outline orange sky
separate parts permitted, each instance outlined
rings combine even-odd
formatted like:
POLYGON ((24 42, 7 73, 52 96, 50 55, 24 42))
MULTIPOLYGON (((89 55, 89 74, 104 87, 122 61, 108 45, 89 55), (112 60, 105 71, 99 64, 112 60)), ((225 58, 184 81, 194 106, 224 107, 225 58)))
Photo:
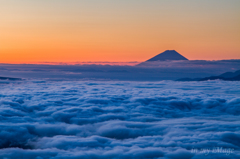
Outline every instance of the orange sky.
POLYGON ((175 50, 191 60, 200 59, 210 60, 229 59, 240 59, 240 0, 204 0, 200 1, 184 0, 180 1, 176 0, 153 0, 149 1, 141 0, 117 1, 105 0, 101 1, 97 0, 84 0, 80 1, 74 0, 53 0, 49 1, 45 0, 24 0, 20 1, 16 0, 0 1, 0 63, 27 63, 50 62, 61 62, 106 61, 114 62, 139 61, 144 61, 157 54, 166 50, 175 50))

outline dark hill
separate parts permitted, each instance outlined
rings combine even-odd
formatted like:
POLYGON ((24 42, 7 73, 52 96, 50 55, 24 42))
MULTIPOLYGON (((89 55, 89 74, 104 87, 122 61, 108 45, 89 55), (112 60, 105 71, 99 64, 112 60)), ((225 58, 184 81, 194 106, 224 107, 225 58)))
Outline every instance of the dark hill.
POLYGON ((239 70, 235 72, 227 72, 220 75, 218 76, 222 77, 227 78, 232 78, 236 76, 240 75, 240 70, 239 70))
POLYGON ((21 78, 17 78, 5 77, 0 77, 0 80, 12 80, 10 81, 17 80, 23 80, 21 78))
POLYGON ((232 81, 240 81, 240 70, 239 70, 235 72, 227 72, 222 74, 218 76, 213 76, 202 78, 183 78, 176 80, 179 81, 202 81, 213 80, 217 80, 232 81))

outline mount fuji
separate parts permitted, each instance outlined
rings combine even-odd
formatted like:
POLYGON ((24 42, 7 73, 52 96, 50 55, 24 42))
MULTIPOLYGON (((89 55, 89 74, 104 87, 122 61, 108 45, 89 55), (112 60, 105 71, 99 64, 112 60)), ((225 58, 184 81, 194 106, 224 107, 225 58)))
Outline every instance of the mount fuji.
POLYGON ((150 65, 157 62, 157 63, 160 62, 175 61, 187 61, 189 60, 185 57, 181 55, 181 54, 174 50, 167 50, 155 56, 146 61, 139 64, 137 65, 140 66, 149 65, 150 63, 150 65))
POLYGON ((147 59, 148 63, 150 61, 163 61, 178 60, 189 60, 183 56, 176 51, 174 50, 167 50, 165 51, 164 52, 159 54, 148 60, 147 59))

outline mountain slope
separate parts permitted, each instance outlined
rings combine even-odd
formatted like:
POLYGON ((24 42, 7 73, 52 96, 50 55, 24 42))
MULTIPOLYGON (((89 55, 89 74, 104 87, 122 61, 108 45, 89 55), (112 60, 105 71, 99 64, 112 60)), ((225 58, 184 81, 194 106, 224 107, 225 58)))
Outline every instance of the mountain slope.
POLYGON ((233 72, 227 72, 220 75, 218 76, 222 77, 227 78, 232 78, 238 75, 240 75, 240 70, 233 72))
POLYGON ((166 61, 170 60, 168 61, 173 60, 189 60, 174 50, 167 50, 165 51, 164 52, 159 54, 152 58, 148 60, 147 61, 147 62, 152 61, 166 61))
POLYGON ((232 81, 240 81, 240 70, 239 70, 235 72, 227 72, 222 74, 218 76, 213 76, 202 78, 183 78, 176 80, 179 81, 202 81, 213 80, 217 80, 232 81))
POLYGON ((0 77, 0 80, 23 80, 21 78, 17 78, 5 77, 0 77))

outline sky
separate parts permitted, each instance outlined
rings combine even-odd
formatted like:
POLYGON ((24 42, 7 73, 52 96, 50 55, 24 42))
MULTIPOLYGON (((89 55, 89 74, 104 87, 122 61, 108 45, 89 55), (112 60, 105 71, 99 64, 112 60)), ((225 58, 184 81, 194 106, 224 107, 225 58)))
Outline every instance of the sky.
POLYGON ((240 0, 134 0, 47 0, 0 0, 0 63, 29 63, 52 62, 63 62, 67 63, 92 61, 91 62, 101 61, 116 62, 144 61, 166 50, 175 50, 191 60, 210 60, 233 59, 240 59, 240 0))

